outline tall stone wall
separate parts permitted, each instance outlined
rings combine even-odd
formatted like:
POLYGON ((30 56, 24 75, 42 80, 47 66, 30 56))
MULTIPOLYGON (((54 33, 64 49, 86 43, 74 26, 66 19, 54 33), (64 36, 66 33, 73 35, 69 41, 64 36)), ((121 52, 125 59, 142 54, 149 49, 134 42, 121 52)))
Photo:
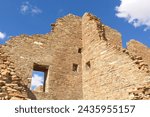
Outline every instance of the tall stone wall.
POLYGON ((111 44, 111 46, 113 46, 119 50, 122 48, 122 39, 121 35, 117 30, 113 29, 108 26, 105 25, 104 28, 105 38, 107 39, 107 43, 111 44))
POLYGON ((7 45, 4 49, 7 54, 11 56, 12 61, 14 61, 15 65, 16 71, 18 71, 18 75, 23 79, 26 84, 26 85, 31 82, 28 79, 32 78, 32 72, 34 64, 42 65, 44 66, 48 66, 48 72, 46 81, 45 86, 45 92, 43 93, 38 93, 34 92, 35 96, 39 99, 81 99, 82 97, 82 90, 81 83, 82 85, 81 70, 82 72, 81 65, 81 53, 77 52, 79 48, 82 48, 81 33, 81 18, 70 14, 69 15, 59 19, 57 21, 55 24, 52 24, 53 28, 52 32, 48 34, 42 35, 35 35, 31 36, 23 35, 15 37, 13 37, 9 42, 8 40, 7 45), (73 65, 77 65, 74 67, 77 67, 75 71, 73 71, 73 65))
POLYGON ((53 63, 49 69, 50 69, 49 75, 50 79, 49 84, 49 91, 54 93, 54 97, 55 95, 54 99, 82 99, 82 81, 81 72, 82 74, 81 61, 82 57, 81 53, 78 52, 78 50, 82 48, 82 41, 81 34, 82 36, 81 27, 81 18, 70 14, 69 15, 64 17, 65 18, 58 19, 58 20, 55 25, 52 32, 51 37, 53 37, 51 45, 52 45, 51 50, 52 50, 50 54, 52 54, 52 63, 53 63), (73 65, 77 65, 75 69, 76 69, 74 72, 73 68, 74 70, 73 65))
MULTIPOLYGON (((96 19, 93 15, 87 13, 83 16, 82 21, 82 29, 83 49, 84 47, 82 54, 82 69, 83 99, 128 99, 128 90, 140 83, 144 82, 144 81, 150 77, 149 74, 144 71, 140 70, 134 62, 130 57, 128 53, 124 53, 120 50, 124 50, 122 48, 118 48, 115 44, 117 40, 114 40, 114 44, 112 39, 115 39, 115 37, 110 37, 105 35, 109 35, 113 32, 109 32, 110 34, 108 34, 107 33, 103 27, 103 24, 96 19), (108 41, 111 40, 113 44, 112 44, 108 41)), ((114 32, 112 33, 115 33, 111 35, 117 35, 119 34, 115 32, 114 32)), ((121 46, 120 44, 119 47, 121 46)))
POLYGON ((7 42, 5 46, 0 47, 0 99, 44 99, 56 99, 54 100, 63 99, 132 99, 149 99, 150 95, 148 89, 149 91, 150 73, 150 68, 149 70, 150 62, 150 49, 147 47, 135 41, 129 42, 127 49, 123 49, 122 46, 121 34, 115 30, 105 25, 96 17, 89 13, 85 13, 83 17, 74 16, 70 14, 62 18, 60 18, 53 24, 51 24, 52 28, 52 32, 45 34, 38 34, 30 36, 24 34, 19 36, 13 37, 7 42), (31 82, 32 74, 32 70, 43 71, 45 74, 44 87, 39 87, 34 91, 30 91, 29 88, 31 82), (137 94, 137 90, 139 91, 139 87, 141 84, 143 93, 144 96, 140 97, 140 93, 137 94), (15 90, 18 94, 12 97, 12 91, 14 94, 15 90), (139 97, 135 97, 136 94, 139 97), (144 85, 146 81, 146 86, 144 85), (36 91, 40 90, 40 92, 36 91), (15 79, 14 74, 16 77, 15 79))

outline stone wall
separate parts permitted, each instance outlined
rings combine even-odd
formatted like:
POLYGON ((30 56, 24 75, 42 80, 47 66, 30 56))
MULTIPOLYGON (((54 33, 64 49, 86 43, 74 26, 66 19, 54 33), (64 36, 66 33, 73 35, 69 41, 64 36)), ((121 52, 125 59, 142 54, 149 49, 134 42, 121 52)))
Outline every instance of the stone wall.
POLYGON ((133 61, 127 52, 122 52, 125 51, 121 48, 116 47, 116 45, 113 45, 117 42, 115 39, 113 43, 114 36, 119 34, 114 32, 112 33, 115 33, 111 36, 105 36, 107 35, 111 35, 112 32, 109 32, 110 34, 107 34, 107 31, 105 31, 105 28, 99 28, 103 26, 103 24, 96 19, 93 15, 87 13, 83 16, 82 21, 82 31, 83 47, 82 60, 82 64, 83 94, 83 99, 128 99, 129 95, 128 90, 140 83, 141 83, 145 81, 150 77, 148 73, 144 71, 139 69, 137 64, 133 61), (112 44, 108 41, 111 40, 113 44, 112 44), (101 34, 105 32, 105 34, 105 35, 103 35, 101 34))
MULTIPOLYGON (((7 54, 11 56, 12 61, 14 61, 16 67, 15 67, 18 75, 23 79, 27 86, 30 81, 28 83, 28 78, 31 78, 32 76, 33 65, 36 63, 37 64, 45 66, 48 66, 48 73, 45 85, 45 93, 47 93, 47 99, 52 99, 53 96, 55 100, 56 99, 81 99, 82 97, 82 86, 81 88, 82 80, 81 75, 82 71, 81 66, 81 53, 77 52, 79 48, 82 48, 81 33, 81 18, 70 14, 62 18, 58 19, 56 23, 52 24, 53 28, 52 32, 48 34, 42 35, 34 35, 30 36, 26 35, 21 35, 16 37, 12 37, 12 39, 11 40, 7 42, 7 46, 4 49, 7 54), (77 70, 73 71, 73 65, 77 65, 77 70)), ((34 93, 37 97, 39 99, 45 99, 44 95, 39 93, 34 93)))
POLYGON ((129 41, 127 44, 127 48, 128 52, 134 56, 141 56, 142 57, 144 62, 149 65, 147 66, 150 66, 150 49, 145 45, 137 41, 133 40, 129 41))
POLYGON ((117 30, 113 29, 108 26, 105 25, 104 27, 105 37, 107 39, 107 43, 111 44, 111 46, 113 46, 119 50, 122 48, 122 39, 121 35, 117 30))
POLYGON ((89 13, 85 13, 83 18, 69 14, 62 18, 57 19, 56 23, 51 24, 52 28, 52 32, 45 34, 38 34, 30 36, 23 34, 19 36, 13 37, 7 42, 5 46, 0 47, 0 99, 47 99, 51 100, 68 99, 115 99, 148 99, 149 95, 146 90, 150 88, 147 84, 145 89, 145 83, 150 83, 150 68, 149 70, 150 62, 150 49, 147 47, 135 41, 132 41, 128 43, 127 49, 123 49, 122 46, 121 34, 117 31, 105 25, 96 17, 89 13), (45 73, 44 87, 41 86, 34 91, 29 91, 31 80, 33 70, 42 71, 45 73), (140 97, 140 93, 135 93, 135 89, 139 91, 139 84, 143 87, 142 91, 146 91, 142 94, 145 96, 140 97))
POLYGON ((2 46, 0 46, 0 100, 28 100, 29 98, 29 97, 28 93, 30 92, 24 84, 22 80, 19 76, 17 76, 15 71, 14 68, 14 63, 11 61, 9 61, 9 56, 5 56, 3 51, 2 50, 2 46))
POLYGON ((129 99, 134 100, 150 100, 150 81, 149 83, 145 83, 140 85, 136 87, 135 87, 129 91, 129 99))

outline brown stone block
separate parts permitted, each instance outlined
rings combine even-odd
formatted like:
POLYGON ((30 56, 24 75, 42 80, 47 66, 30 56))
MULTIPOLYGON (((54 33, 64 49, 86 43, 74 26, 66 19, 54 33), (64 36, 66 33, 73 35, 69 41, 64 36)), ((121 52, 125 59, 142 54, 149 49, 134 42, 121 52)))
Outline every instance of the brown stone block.
POLYGON ((146 89, 145 90, 144 94, 146 95, 150 95, 150 87, 146 89))
POLYGON ((9 96, 12 96, 22 98, 26 98, 26 96, 21 94, 20 92, 20 94, 16 93, 10 93, 9 96))
POLYGON ((1 68, 5 69, 6 67, 6 65, 4 64, 0 64, 0 68, 3 69, 1 68))
POLYGON ((16 97, 11 97, 10 100, 24 100, 24 98, 16 97))
POLYGON ((6 76, 9 74, 9 71, 6 69, 2 71, 1 74, 1 75, 6 76))
POLYGON ((0 97, 4 97, 8 94, 5 93, 0 93, 0 97))
POLYGON ((17 84, 11 84, 13 83, 9 84, 6 84, 7 87, 11 87, 18 86, 17 84))
POLYGON ((0 81, 0 86, 5 86, 6 81, 5 83, 5 81, 0 81))

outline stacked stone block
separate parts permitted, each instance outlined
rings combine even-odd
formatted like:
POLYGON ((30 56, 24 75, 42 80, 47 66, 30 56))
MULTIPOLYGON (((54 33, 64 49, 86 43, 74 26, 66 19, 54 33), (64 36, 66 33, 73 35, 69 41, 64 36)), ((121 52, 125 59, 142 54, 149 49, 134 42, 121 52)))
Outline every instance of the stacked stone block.
POLYGON ((129 99, 134 100, 150 100, 150 83, 146 83, 144 84, 139 86, 132 89, 129 93, 129 99))
POLYGON ((0 47, 0 100, 25 100, 29 99, 27 94, 27 90, 25 86, 23 84, 22 79, 18 76, 17 76, 15 71, 14 68, 15 67, 13 63, 14 62, 9 61, 9 57, 4 55, 4 53, 2 51, 2 47, 0 47))

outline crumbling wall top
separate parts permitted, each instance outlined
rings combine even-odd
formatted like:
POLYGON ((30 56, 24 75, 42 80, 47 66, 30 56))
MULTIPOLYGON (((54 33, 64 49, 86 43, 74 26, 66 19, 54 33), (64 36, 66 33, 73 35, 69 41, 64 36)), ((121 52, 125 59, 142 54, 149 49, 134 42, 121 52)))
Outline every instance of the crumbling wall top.
MULTIPOLYGON (((110 27, 103 24, 100 19, 90 13, 85 13, 82 18, 82 24, 86 26, 84 26, 82 27, 88 28, 89 26, 90 25, 92 29, 92 32, 97 31, 98 34, 99 32, 99 35, 100 39, 104 40, 110 45, 120 50, 122 47, 122 41, 121 37, 122 38, 120 33, 116 30, 111 28, 110 27), (92 25, 94 26, 91 26, 92 25)), ((93 33, 92 35, 94 35, 93 33)))
POLYGON ((138 57, 142 58, 143 61, 142 61, 141 65, 144 66, 142 65, 147 65, 147 66, 150 71, 150 49, 145 45, 137 41, 132 39, 132 40, 127 43, 127 50, 131 56, 134 56, 140 58, 138 57))

